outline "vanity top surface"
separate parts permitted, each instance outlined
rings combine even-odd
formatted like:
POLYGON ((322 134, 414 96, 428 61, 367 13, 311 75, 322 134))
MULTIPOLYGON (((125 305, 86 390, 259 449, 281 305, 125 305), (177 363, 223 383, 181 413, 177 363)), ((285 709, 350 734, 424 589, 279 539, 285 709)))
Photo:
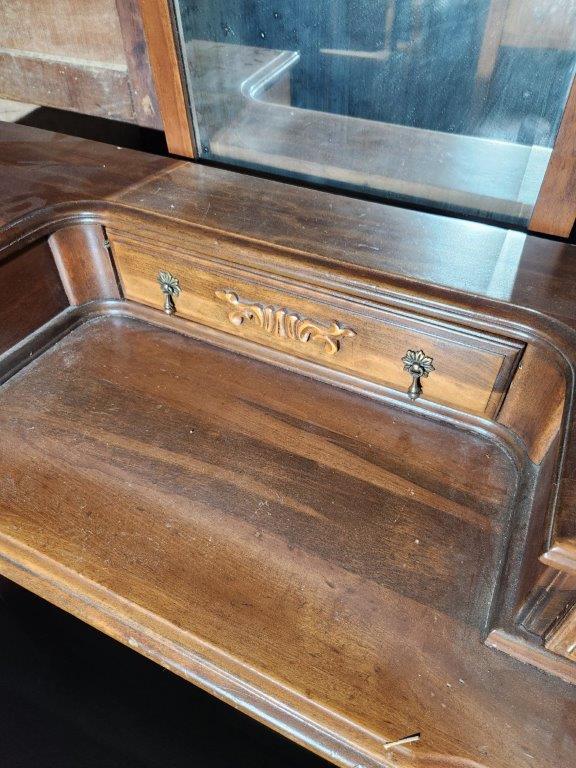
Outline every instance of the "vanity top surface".
MULTIPOLYGON (((572 754, 566 719, 574 704, 574 688, 483 645, 482 630, 502 562, 518 479, 515 463, 492 437, 380 403, 125 317, 103 317, 82 324, 0 387, 0 536, 5 560, 32 562, 47 581, 70 582, 88 605, 100 601, 120 619, 120 630, 102 620, 107 631, 150 656, 160 637, 170 645, 179 672, 193 666, 192 655, 227 671, 227 693, 236 685, 255 687, 298 711, 341 729, 368 756, 384 759, 382 743, 420 731, 422 740, 407 753, 413 761, 439 752, 471 759, 483 755, 491 768, 523 764, 519 748, 530 754, 531 765, 544 768, 551 745, 568 768, 572 754), (434 723, 433 751, 425 734, 434 723), (520 708, 506 731, 500 726, 520 708)), ((71 599, 68 609, 81 615, 83 610, 71 599)))

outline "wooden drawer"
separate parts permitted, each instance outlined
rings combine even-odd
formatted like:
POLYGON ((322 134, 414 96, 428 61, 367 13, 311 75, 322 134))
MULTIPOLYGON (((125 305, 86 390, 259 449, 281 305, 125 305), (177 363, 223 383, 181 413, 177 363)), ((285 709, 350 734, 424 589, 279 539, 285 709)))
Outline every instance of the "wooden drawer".
POLYGON ((159 272, 166 272, 178 280, 179 292, 175 299, 176 315, 321 364, 406 393, 411 383, 411 375, 404 370, 403 358, 409 350, 422 351, 433 360, 434 371, 422 381, 422 398, 474 413, 493 417, 502 399, 523 348, 518 342, 465 329, 340 297, 336 298, 323 291, 262 275, 256 276, 240 268, 209 263, 192 256, 140 245, 109 232, 115 263, 126 298, 162 310, 166 299, 158 280, 159 272))

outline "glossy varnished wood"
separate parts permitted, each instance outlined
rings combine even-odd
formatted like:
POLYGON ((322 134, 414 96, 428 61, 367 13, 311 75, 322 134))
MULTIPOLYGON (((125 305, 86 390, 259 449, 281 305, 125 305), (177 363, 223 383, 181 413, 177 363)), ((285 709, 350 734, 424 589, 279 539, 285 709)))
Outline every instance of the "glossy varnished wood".
MULTIPOLYGON (((158 158, 9 124, 0 131, 0 161, 6 170, 0 177, 0 193, 5 202, 1 216, 6 247, 19 238, 55 227, 63 219, 77 218, 88 210, 95 217, 153 243, 159 240, 168 248, 173 244, 198 253, 218 254, 252 263, 264 260, 269 270, 271 254, 278 269, 297 271, 303 279, 318 281, 319 265, 328 285, 334 286, 334 280, 348 285, 353 277, 358 290, 391 290, 403 295, 477 309, 495 300, 494 310, 500 318, 520 320, 524 327, 538 327, 553 338, 556 345, 570 344, 576 321, 576 285, 571 246, 490 227, 346 198, 210 168, 158 158)), ((573 490, 569 481, 560 485, 559 506, 554 537, 563 543, 558 550, 552 541, 549 547, 557 563, 576 560, 573 490)), ((569 466, 576 460, 569 447, 569 466)))
POLYGON ((119 193, 133 189, 145 180, 150 181, 156 174, 165 172, 175 165, 174 161, 139 152, 9 123, 0 123, 0 197, 2 204, 0 211, 0 230, 3 246, 19 235, 46 225, 48 231, 54 230, 53 221, 70 217, 77 219, 83 213, 93 211, 119 193), (29 139, 22 143, 25 134, 29 139))
MULTIPOLYGON (((86 214, 146 241, 205 255, 223 257, 294 274, 317 285, 321 279, 327 290, 346 289, 353 279, 357 295, 411 297, 421 313, 428 306, 464 307, 467 312, 492 311, 502 320, 517 322, 524 328, 537 328, 561 347, 573 344, 573 329, 576 325, 576 286, 571 246, 477 224, 374 204, 200 166, 158 158, 7 123, 0 133, 0 161, 8 171, 1 176, 3 242, 11 249, 19 238, 58 227, 61 220, 73 221, 86 214)), ((570 468, 576 461, 576 454, 569 443, 553 531, 545 550, 563 569, 576 561, 576 526, 570 468)))
MULTIPOLYGON (((0 395, 3 440, 0 460, 7 480, 2 497, 2 571, 27 585, 30 569, 59 588, 68 608, 94 622, 86 601, 103 600, 113 606, 114 622, 103 621, 109 632, 152 656, 160 621, 173 647, 164 662, 230 700, 251 701, 248 685, 298 711, 302 721, 294 735, 326 755, 326 735, 316 740, 309 718, 345 735, 357 763, 411 766, 449 760, 451 765, 519 766, 528 751, 533 765, 545 767, 552 749, 558 766, 570 766, 574 732, 569 726, 573 695, 571 688, 482 646, 482 628, 508 530, 516 469, 496 442, 327 387, 133 321, 104 319, 83 326, 6 384, 0 395), (207 666, 217 653, 229 656, 230 684, 219 688, 207 666), (422 741, 387 754, 383 743, 418 731, 422 741), (19 570, 9 552, 26 547, 35 564, 19 570), (522 720, 511 720, 508 712, 522 701, 522 720), (467 472, 460 472, 463 449, 467 457, 467 472)), ((333 755, 340 764, 352 764, 343 752, 333 755)))
POLYGON ((192 123, 189 118, 188 96, 180 58, 174 42, 173 20, 169 4, 164 0, 139 0, 143 23, 153 75, 168 147, 173 154, 193 158, 195 154, 192 123))
MULTIPOLYGON (((83 209, 77 204, 83 200, 92 211, 105 200, 108 206, 108 221, 120 216, 119 203, 125 212, 140 212, 148 218, 132 225, 141 237, 148 233, 152 241, 161 236, 192 248, 202 237, 209 238, 213 250, 224 232, 254 243, 264 243, 281 248, 284 259, 301 255, 369 272, 380 283, 387 274, 413 283, 439 286, 533 309, 576 326, 576 284, 573 279, 573 246, 480 224, 386 206, 176 160, 167 159, 5 122, 0 130, 0 194, 4 204, 0 212, 0 229, 8 226, 11 234, 49 219, 46 208, 77 216, 83 209), (171 219, 171 227, 153 226, 151 215, 171 219)), ((230 247, 240 250, 238 242, 230 247)))
POLYGON ((101 226, 94 224, 85 224, 62 228, 51 235, 48 241, 70 304, 76 306, 95 300, 120 298, 120 294, 114 269, 110 256, 104 231, 101 226))

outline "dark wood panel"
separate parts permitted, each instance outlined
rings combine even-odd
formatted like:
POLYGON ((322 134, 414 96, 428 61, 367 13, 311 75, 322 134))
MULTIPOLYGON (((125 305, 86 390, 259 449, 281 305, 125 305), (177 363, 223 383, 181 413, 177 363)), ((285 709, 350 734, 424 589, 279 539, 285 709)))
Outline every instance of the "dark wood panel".
POLYGON ((42 242, 28 249, 14 254, 0 261, 0 353, 6 350, 45 323, 69 305, 59 277, 50 249, 46 243, 42 242))

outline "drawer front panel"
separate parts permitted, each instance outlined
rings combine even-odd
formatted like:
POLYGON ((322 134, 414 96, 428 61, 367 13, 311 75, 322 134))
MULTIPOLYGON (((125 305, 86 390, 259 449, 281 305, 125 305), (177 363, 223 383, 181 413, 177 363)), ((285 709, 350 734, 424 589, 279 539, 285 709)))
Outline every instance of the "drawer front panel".
POLYGON ((422 351, 433 360, 434 370, 422 380, 422 398, 474 413, 490 416, 494 414, 507 388, 522 346, 516 342, 416 317, 389 309, 369 306, 346 298, 335 298, 322 291, 299 285, 292 286, 263 275, 255 277, 231 266, 212 265, 188 255, 149 249, 108 233, 124 294, 127 299, 163 310, 173 302, 176 315, 321 364, 406 393, 413 379, 404 369, 403 358, 409 350, 422 351), (164 287, 170 293, 170 277, 177 280, 176 290, 166 306, 167 295, 158 279, 161 273, 166 273, 164 287))

